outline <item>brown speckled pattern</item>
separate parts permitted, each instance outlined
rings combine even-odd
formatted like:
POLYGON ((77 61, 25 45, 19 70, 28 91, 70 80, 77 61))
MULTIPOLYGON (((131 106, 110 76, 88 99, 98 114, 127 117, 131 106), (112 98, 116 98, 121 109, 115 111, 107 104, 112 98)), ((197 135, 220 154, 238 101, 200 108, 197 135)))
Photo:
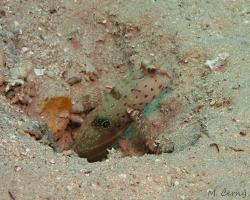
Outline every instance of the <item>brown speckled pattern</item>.
POLYGON ((81 157, 85 157, 91 160, 101 157, 105 154, 107 148, 111 147, 124 130, 128 127, 132 120, 127 113, 127 109, 130 108, 140 110, 154 99, 162 90, 166 86, 170 79, 167 73, 163 73, 159 71, 144 74, 140 69, 137 69, 123 79, 117 82, 115 87, 108 93, 103 96, 101 103, 88 117, 87 122, 80 127, 74 147, 74 149, 81 157))

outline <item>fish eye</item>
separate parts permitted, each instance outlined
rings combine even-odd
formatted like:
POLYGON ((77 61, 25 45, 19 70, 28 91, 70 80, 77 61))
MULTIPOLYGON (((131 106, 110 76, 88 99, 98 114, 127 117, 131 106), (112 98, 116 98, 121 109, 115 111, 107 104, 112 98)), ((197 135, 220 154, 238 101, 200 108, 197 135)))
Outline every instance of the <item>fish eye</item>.
POLYGON ((106 129, 110 127, 111 125, 110 120, 106 118, 97 118, 96 120, 95 118, 94 125, 95 126, 102 129, 106 129))
POLYGON ((110 121, 106 119, 107 120, 102 121, 101 125, 102 127, 103 128, 108 128, 110 125, 110 121))

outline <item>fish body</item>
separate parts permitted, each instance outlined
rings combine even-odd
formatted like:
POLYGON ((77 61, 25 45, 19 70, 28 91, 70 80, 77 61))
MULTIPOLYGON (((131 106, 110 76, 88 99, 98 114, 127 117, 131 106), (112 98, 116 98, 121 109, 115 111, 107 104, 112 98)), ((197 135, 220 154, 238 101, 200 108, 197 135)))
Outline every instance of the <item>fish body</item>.
POLYGON ((86 122, 82 124, 78 131, 73 149, 80 157, 84 157, 91 161, 97 160, 103 157, 106 153, 108 148, 110 148, 117 140, 133 120, 129 115, 127 111, 128 109, 141 110, 157 96, 161 93, 171 79, 167 73, 157 70, 151 71, 147 71, 139 69, 134 69, 129 75, 118 81, 111 91, 103 95, 99 106, 96 107, 88 116, 86 122))

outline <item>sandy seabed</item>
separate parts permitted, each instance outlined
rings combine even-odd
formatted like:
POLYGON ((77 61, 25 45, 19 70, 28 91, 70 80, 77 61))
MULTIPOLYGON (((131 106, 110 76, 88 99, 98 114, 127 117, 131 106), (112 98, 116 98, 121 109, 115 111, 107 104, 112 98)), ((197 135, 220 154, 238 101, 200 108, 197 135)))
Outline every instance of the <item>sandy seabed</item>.
MULTIPOLYGON (((25 108, 21 106, 19 100, 11 103, 10 98, 3 93, 0 98, 0 200, 21 200, 104 199, 178 199, 182 200, 207 199, 250 199, 250 103, 250 1, 246 0, 201 1, 197 0, 182 1, 178 0, 95 0, 91 1, 83 0, 67 1, 1 0, 0 7, 0 82, 3 77, 13 78, 16 68, 32 68, 32 73, 26 81, 34 81, 38 87, 38 94, 25 108), (129 66, 137 66, 144 59, 154 59, 154 64, 169 70, 173 80, 168 93, 161 97, 159 101, 164 102, 168 109, 164 116, 164 130, 161 136, 171 139, 175 145, 175 152, 158 155, 145 155, 141 157, 121 157, 119 151, 113 150, 107 159, 101 162, 89 163, 84 159, 62 153, 56 153, 49 146, 39 143, 23 132, 25 124, 36 120, 40 100, 55 95, 71 96, 74 100, 89 87, 100 86, 114 82, 125 74, 129 66), (68 85, 65 80, 80 74, 84 79, 76 85, 68 85)), ((156 100, 145 113, 149 119, 154 119, 158 112, 156 100)), ((4 91, 3 84, 0 84, 1 91, 4 91)))

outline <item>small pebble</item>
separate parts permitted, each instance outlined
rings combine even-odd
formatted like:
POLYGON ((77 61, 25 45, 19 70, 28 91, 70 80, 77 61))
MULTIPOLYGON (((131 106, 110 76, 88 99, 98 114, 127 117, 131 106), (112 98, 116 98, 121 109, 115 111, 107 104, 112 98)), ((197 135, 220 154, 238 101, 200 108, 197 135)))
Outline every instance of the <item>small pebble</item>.
POLYGON ((25 156, 31 151, 29 150, 31 149, 27 148, 26 147, 25 152, 21 152, 20 154, 25 156))
POLYGON ((50 161, 51 164, 55 164, 55 162, 53 159, 51 160, 50 161))
POLYGON ((127 177, 127 175, 125 174, 120 174, 119 177, 123 179, 126 179, 127 177))
POLYGON ((18 172, 22 169, 21 167, 17 166, 15 166, 15 171, 18 172))
POLYGON ((28 52, 29 50, 30 49, 26 47, 22 47, 21 52, 24 53, 28 52))
POLYGON ((85 176, 88 176, 86 177, 90 176, 91 171, 86 171, 84 172, 85 176))
POLYGON ((40 69, 36 68, 35 67, 34 72, 37 76, 43 76, 45 71, 45 69, 40 69))
POLYGON ((65 156, 69 156, 75 153, 71 150, 66 150, 64 151, 63 152, 64 157, 65 156))
POLYGON ((82 81, 82 78, 79 76, 76 76, 69 78, 67 82, 68 84, 72 86, 73 85, 78 83, 82 81))
POLYGON ((0 9, 0 18, 6 16, 6 12, 2 9, 0 9))
POLYGON ((18 21, 13 21, 15 22, 12 22, 8 25, 7 30, 8 30, 14 34, 15 35, 21 35, 22 34, 22 30, 18 21))
POLYGON ((91 185, 92 187, 96 187, 98 186, 94 183, 92 183, 91 185))
POLYGON ((67 190, 71 191, 73 188, 72 186, 68 185, 67 188, 67 190))
POLYGON ((54 8, 53 8, 49 10, 49 13, 52 14, 56 13, 58 11, 54 8))
POLYGON ((178 180, 177 182, 176 180, 174 183, 174 186, 178 186, 179 184, 178 180))
POLYGON ((248 134, 244 131, 241 131, 239 134, 242 136, 246 136, 248 134))

